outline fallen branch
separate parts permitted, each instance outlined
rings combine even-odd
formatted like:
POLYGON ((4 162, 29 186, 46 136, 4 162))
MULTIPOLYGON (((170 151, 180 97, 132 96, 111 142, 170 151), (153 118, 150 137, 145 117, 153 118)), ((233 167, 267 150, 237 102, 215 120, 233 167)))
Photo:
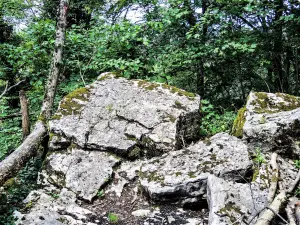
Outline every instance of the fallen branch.
POLYGON ((288 190, 283 190, 279 192, 279 193, 270 204, 270 205, 265 208, 269 210, 264 210, 260 216, 255 224, 256 225, 268 225, 274 219, 275 215, 279 215, 279 211, 282 206, 287 200, 289 198, 299 182, 300 178, 300 170, 297 175, 297 177, 288 190))
POLYGON ((29 159, 36 155, 39 146, 47 131, 46 128, 42 122, 38 122, 35 127, 33 131, 18 148, 0 163, 0 186, 2 186, 6 180, 13 177, 27 162, 29 159))
POLYGON ((270 166, 271 170, 272 168, 272 173, 270 186, 268 196, 268 204, 272 203, 272 202, 274 199, 276 193, 277 187, 278 178, 279 174, 278 172, 279 170, 278 165, 276 161, 277 161, 277 153, 273 153, 271 157, 270 166))
POLYGON ((265 208, 268 210, 264 210, 262 214, 259 217, 255 224, 256 225, 267 225, 272 221, 276 214, 274 212, 278 213, 280 209, 282 204, 286 201, 286 193, 285 191, 281 191, 275 198, 269 207, 265 208))

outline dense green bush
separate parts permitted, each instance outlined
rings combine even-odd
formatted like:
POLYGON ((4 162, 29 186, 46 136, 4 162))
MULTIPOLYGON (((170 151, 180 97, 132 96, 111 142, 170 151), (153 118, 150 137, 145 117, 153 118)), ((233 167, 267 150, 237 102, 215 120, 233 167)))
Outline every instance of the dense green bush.
POLYGON ((201 103, 201 111, 203 115, 200 131, 201 136, 211 136, 217 133, 221 132, 225 132, 230 133, 234 120, 237 114, 233 111, 224 110, 223 112, 219 112, 208 100, 202 100, 201 103))

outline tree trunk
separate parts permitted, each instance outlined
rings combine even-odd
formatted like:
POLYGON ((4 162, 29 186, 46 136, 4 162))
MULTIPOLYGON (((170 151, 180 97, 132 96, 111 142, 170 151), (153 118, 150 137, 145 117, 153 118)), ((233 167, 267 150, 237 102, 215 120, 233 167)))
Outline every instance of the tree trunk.
POLYGON ((52 63, 48 80, 45 94, 41 112, 39 121, 37 122, 33 131, 32 132, 17 149, 0 163, 0 186, 8 179, 12 177, 22 168, 23 168, 30 158, 34 157, 37 153, 37 149, 41 144, 43 140, 47 135, 46 125, 51 116, 55 94, 59 75, 59 71, 62 60, 62 55, 65 37, 66 23, 68 4, 68 0, 60 0, 59 15, 57 24, 56 35, 56 39, 55 46, 52 63))
POLYGON ((22 115, 22 125, 23 141, 29 135, 30 131, 29 113, 28 110, 28 103, 24 89, 23 91, 22 89, 19 93, 20 102, 22 115))
POLYGON ((283 38, 283 34, 282 23, 280 19, 283 14, 284 7, 283 2, 283 0, 278 0, 274 3, 276 4, 275 11, 275 18, 273 22, 274 24, 274 33, 273 38, 274 36, 273 56, 273 66, 275 74, 276 79, 276 86, 278 90, 278 91, 283 92, 285 91, 284 82, 284 77, 282 66, 282 62, 283 38))
POLYGON ((52 114, 52 110, 55 96, 58 79, 62 62, 62 56, 65 38, 65 32, 67 24, 67 20, 68 1, 66 0, 61 0, 60 3, 60 8, 59 6, 60 11, 58 20, 57 24, 56 35, 55 47, 54 49, 53 58, 51 66, 47 85, 41 112, 40 119, 44 120, 45 121, 49 120, 52 114))

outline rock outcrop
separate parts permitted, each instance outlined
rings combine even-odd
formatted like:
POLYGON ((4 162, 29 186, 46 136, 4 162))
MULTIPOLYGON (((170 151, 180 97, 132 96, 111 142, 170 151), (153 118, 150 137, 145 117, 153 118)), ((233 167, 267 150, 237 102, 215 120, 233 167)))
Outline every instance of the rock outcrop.
POLYGON ((253 150, 258 148, 264 152, 271 152, 276 151, 292 157, 300 154, 300 98, 286 94, 278 93, 277 94, 257 92, 251 92, 245 107, 240 110, 238 117, 235 122, 235 126, 233 128, 233 134, 237 136, 242 137, 253 150))
POLYGON ((279 180, 279 188, 284 189, 296 178, 297 170, 286 154, 298 154, 299 127, 300 107, 298 98, 281 94, 251 93, 245 108, 240 111, 232 131, 242 139, 224 133, 220 133, 204 140, 199 140, 200 120, 199 104, 201 97, 171 86, 138 80, 129 80, 117 77, 109 72, 101 75, 95 83, 67 95, 61 102, 58 110, 50 124, 51 135, 49 145, 50 149, 39 175, 40 190, 31 192, 25 201, 26 206, 22 212, 15 212, 18 224, 81 224, 92 225, 96 224, 153 225, 161 224, 182 225, 210 224, 214 225, 237 224, 254 224, 257 219, 254 215, 268 205, 269 186, 274 179, 279 180), (278 162, 281 178, 269 176, 272 172, 268 164, 272 151, 279 152, 278 162))
POLYGON ((58 110, 49 125, 52 133, 52 140, 50 144, 53 150, 64 149, 67 145, 72 143, 82 148, 93 150, 98 150, 112 152, 127 157, 134 158, 144 154, 151 156, 156 155, 160 155, 165 152, 181 148, 183 144, 187 144, 197 139, 200 120, 199 106, 200 104, 200 97, 177 88, 163 84, 151 83, 140 80, 129 80, 117 77, 113 74, 109 73, 101 74, 96 82, 89 86, 75 91, 66 96, 61 102, 58 110))

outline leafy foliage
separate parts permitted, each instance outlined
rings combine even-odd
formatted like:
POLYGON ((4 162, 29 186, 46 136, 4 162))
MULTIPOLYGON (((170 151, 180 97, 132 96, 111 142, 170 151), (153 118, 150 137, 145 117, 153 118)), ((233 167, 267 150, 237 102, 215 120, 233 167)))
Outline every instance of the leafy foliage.
POLYGON ((109 213, 108 216, 108 218, 109 222, 115 224, 113 223, 118 223, 119 219, 118 215, 117 215, 113 213, 109 213))
POLYGON ((211 136, 217 133, 221 132, 225 132, 229 133, 232 127, 233 122, 235 118, 236 114, 234 111, 226 111, 226 109, 223 113, 219 113, 213 105, 207 100, 202 100, 201 103, 201 107, 203 116, 202 121, 201 128, 200 132, 202 136, 211 136))
POLYGON ((24 168, 16 177, 11 179, 6 182, 4 186, 4 190, 0 191, 0 224, 14 224, 14 219, 12 215, 13 211, 18 210, 22 210, 26 206, 22 202, 25 197, 29 194, 29 192, 37 188, 37 184, 36 183, 38 172, 40 168, 41 164, 41 158, 32 158, 27 164, 24 168))
POLYGON ((295 167, 298 169, 300 169, 300 160, 296 160, 294 161, 295 163, 295 167))
POLYGON ((259 166, 264 163, 265 163, 265 158, 263 154, 262 155, 261 150, 260 148, 256 148, 256 153, 255 153, 253 161, 259 166))

